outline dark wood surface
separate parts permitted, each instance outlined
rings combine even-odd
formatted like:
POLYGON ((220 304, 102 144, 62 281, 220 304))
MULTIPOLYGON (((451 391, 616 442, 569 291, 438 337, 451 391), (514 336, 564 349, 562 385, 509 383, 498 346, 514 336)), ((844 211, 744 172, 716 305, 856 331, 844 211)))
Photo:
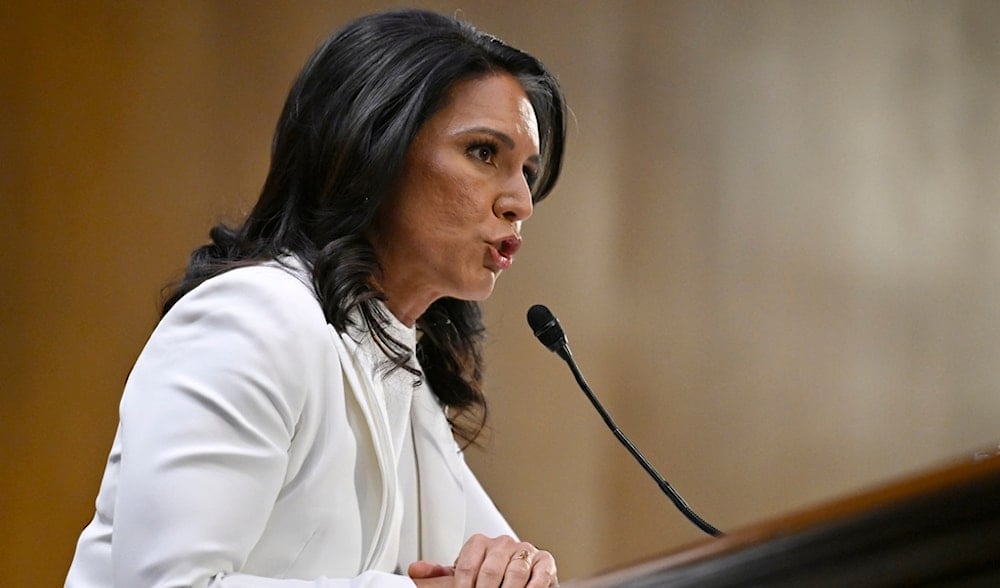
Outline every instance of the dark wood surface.
POLYGON ((564 586, 573 588, 669 586, 673 587, 788 586, 819 587, 886 586, 913 586, 1000 587, 1000 448, 993 446, 928 472, 812 508, 734 531, 722 538, 708 539, 683 550, 564 586))

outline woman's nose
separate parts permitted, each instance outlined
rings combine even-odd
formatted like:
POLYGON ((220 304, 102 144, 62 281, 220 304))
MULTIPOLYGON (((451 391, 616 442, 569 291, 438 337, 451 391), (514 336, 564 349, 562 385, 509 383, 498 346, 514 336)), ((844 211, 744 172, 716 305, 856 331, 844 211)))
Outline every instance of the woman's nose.
POLYGON ((501 192, 494 204, 494 214, 511 222, 527 220, 531 215, 533 210, 532 194, 526 177, 519 173, 516 178, 512 178, 501 192))

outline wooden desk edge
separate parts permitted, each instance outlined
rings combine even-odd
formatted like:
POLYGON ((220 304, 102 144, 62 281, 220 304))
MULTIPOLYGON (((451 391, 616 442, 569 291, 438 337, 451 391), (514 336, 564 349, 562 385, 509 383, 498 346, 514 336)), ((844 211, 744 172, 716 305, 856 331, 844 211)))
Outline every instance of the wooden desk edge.
POLYGON ((633 579, 651 575, 659 571, 693 564, 811 529, 817 529, 882 509, 915 501, 978 483, 1000 482, 1000 446, 995 446, 951 462, 941 467, 912 476, 898 479, 865 491, 735 530, 723 537, 706 539, 672 553, 635 563, 622 569, 563 584, 568 588, 593 588, 623 584, 633 579))

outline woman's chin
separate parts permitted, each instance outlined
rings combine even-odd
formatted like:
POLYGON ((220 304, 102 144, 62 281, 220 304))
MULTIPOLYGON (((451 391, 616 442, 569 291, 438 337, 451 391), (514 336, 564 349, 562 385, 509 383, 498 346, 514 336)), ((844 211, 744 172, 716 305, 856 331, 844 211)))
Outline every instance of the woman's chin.
POLYGON ((498 277, 500 273, 498 270, 496 273, 490 272, 485 280, 466 289, 462 296, 456 297, 464 300, 481 302, 487 300, 492 294, 498 277))

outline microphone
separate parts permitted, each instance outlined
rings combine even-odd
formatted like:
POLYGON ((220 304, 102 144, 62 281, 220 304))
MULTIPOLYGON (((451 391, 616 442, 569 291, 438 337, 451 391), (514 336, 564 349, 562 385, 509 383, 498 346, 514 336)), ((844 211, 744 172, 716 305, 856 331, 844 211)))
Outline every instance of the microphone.
POLYGON ((579 386, 615 436, 652 478, 683 515, 704 532, 715 537, 722 536, 723 533, 700 517, 646 459, 620 429, 589 387, 572 356, 566 337, 559 322, 550 310, 543 305, 535 304, 527 311, 527 320, 535 335, 544 346, 561 357, 569 366, 579 386))
POLYGON ((556 318, 546 306, 536 304, 529 309, 527 315, 528 322, 536 338, 551 351, 555 352, 566 361, 570 361, 572 357, 566 338, 561 326, 556 318))

